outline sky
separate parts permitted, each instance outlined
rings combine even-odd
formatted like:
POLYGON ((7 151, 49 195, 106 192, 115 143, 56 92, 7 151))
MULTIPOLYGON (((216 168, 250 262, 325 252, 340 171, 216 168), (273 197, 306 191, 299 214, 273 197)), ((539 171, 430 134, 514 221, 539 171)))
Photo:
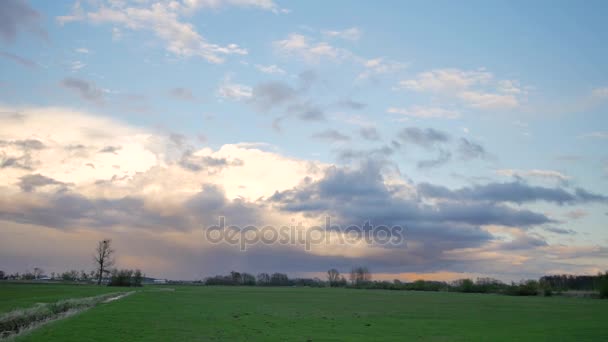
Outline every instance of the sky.
POLYGON ((151 277, 195 280, 233 270, 251 272, 285 272, 291 276, 320 277, 331 267, 346 272, 358 265, 368 266, 376 279, 441 280, 486 276, 508 281, 559 273, 593 274, 608 269, 608 49, 608 3, 601 1, 574 2, 560 1, 427 2, 401 1, 147 0, 69 0, 45 1, 3 0, 0 7, 0 269, 12 273, 40 267, 48 273, 91 268, 95 242, 109 237, 114 242, 117 268, 140 268, 151 277), (237 226, 322 225, 328 216, 338 226, 370 224, 405 227, 405 241, 397 245, 323 243, 307 248, 300 244, 256 244, 244 251, 235 245, 211 243, 204 233, 221 218, 237 226))

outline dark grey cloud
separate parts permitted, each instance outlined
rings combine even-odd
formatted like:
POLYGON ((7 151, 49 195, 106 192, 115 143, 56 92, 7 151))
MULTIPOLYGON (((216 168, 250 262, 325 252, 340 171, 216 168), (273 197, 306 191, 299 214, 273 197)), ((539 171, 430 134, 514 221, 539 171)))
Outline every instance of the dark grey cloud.
POLYGON ((253 88, 251 101, 260 111, 268 111, 288 103, 297 98, 297 92, 287 84, 283 82, 273 81, 271 82, 267 82, 257 85, 253 88))
MULTIPOLYGON (((52 193, 32 192, 27 193, 30 198, 21 203, 15 203, 16 199, 0 193, 0 219, 20 223, 37 225, 59 229, 69 229, 80 228, 84 225, 93 228, 106 229, 118 225, 135 229, 144 229, 156 231, 188 230, 198 227, 203 228, 216 224, 219 216, 229 217, 232 222, 242 225, 253 224, 263 224, 261 212, 259 206, 240 200, 228 200, 222 189, 214 185, 204 185, 198 193, 188 199, 182 206, 176 207, 171 211, 166 210, 162 213, 146 205, 143 198, 132 196, 128 196, 120 198, 98 198, 92 199, 71 192, 66 189, 52 193), (5 205, 10 202, 14 205, 5 205)), ((58 183, 44 176, 27 179, 34 190, 36 187, 58 183)), ((105 185, 99 182, 98 186, 105 185)))
POLYGON ((186 101, 193 101, 195 100, 195 96, 194 96, 192 91, 189 89, 181 87, 172 88, 169 92, 170 95, 176 99, 186 101))
POLYGON ((291 117, 306 121, 322 121, 326 119, 324 109, 319 105, 306 98, 305 95, 311 85, 316 79, 316 74, 309 72, 305 72, 299 75, 299 81, 300 85, 297 89, 282 81, 272 81, 259 84, 253 87, 252 95, 248 102, 259 111, 263 112, 282 111, 282 115, 274 119, 273 124, 273 128, 278 131, 282 130, 280 126, 281 122, 291 117))
POLYGON ((29 192, 33 191, 37 188, 49 185, 56 185, 65 186, 66 184, 62 182, 57 181, 54 179, 38 174, 34 174, 30 175, 27 175, 20 178, 19 187, 25 192, 29 192))
POLYGON ((556 227, 544 227, 543 229, 546 231, 557 234, 568 235, 573 235, 577 234, 576 231, 569 229, 562 228, 556 227))
POLYGON ((239 159, 235 159, 230 161, 225 158, 216 158, 209 156, 197 156, 193 155, 191 151, 185 151, 178 163, 180 166, 191 171, 199 172, 205 170, 211 174, 215 173, 226 167, 233 166, 240 166, 244 165, 243 161, 239 159))
POLYGON ((288 106, 287 109, 288 113, 292 114, 301 120, 306 121, 321 121, 325 120, 325 116, 324 112, 320 107, 309 102, 305 102, 301 103, 296 103, 288 106))
POLYGON ((541 236, 534 234, 528 234, 524 235, 517 236, 512 240, 508 242, 501 244, 500 247, 501 250, 524 250, 535 249, 533 248, 548 246, 547 241, 541 236))
POLYGON ((426 183, 423 183, 418 186, 418 191, 422 196, 432 198, 439 198, 463 201, 511 202, 520 204, 528 202, 542 201, 553 202, 559 204, 569 204, 591 202, 608 202, 608 197, 598 194, 590 193, 583 189, 577 188, 575 193, 571 193, 561 188, 551 188, 539 186, 533 186, 519 181, 506 183, 491 183, 483 185, 478 185, 452 190, 445 187, 426 183))
POLYGON ((367 140, 374 141, 380 140, 380 135, 376 128, 374 127, 364 127, 359 130, 360 135, 363 139, 367 140))
POLYGON ((27 170, 32 170, 32 161, 30 155, 24 155, 19 157, 11 156, 3 156, 0 162, 0 169, 7 168, 17 168, 27 170))
POLYGON ((118 154, 116 153, 122 149, 122 147, 120 146, 106 146, 99 150, 99 153, 107 153, 118 154))
POLYGON ((314 134, 310 137, 317 139, 329 141, 334 142, 338 142, 349 141, 351 138, 348 136, 343 134, 336 130, 332 129, 327 129, 327 130, 314 134))
POLYGON ((422 147, 429 148, 436 146, 436 145, 449 142, 451 139, 450 135, 444 132, 431 128, 422 129, 417 127, 408 127, 403 129, 398 133, 397 138, 401 140, 403 143, 410 144, 414 144, 422 147))
POLYGON ((542 214, 526 210, 514 209, 498 203, 478 202, 474 203, 462 202, 441 203, 431 206, 418 199, 405 199, 395 194, 401 189, 388 187, 383 181, 378 162, 369 162, 359 170, 351 170, 333 167, 329 169, 321 180, 304 184, 298 188, 275 194, 270 200, 286 211, 320 213, 331 213, 343 219, 359 221, 373 218, 380 224, 405 224, 409 227, 423 223, 442 224, 478 225, 495 224, 518 227, 529 226, 553 222, 542 214))
POLYGON ((2 0, 0 3, 0 36, 5 43, 13 43, 20 31, 27 31, 42 37, 46 38, 48 33, 40 26, 41 16, 39 12, 34 9, 24 0, 2 0))
POLYGON ((307 92, 316 81, 317 83, 318 77, 317 73, 313 70, 305 70, 298 75, 299 87, 299 92, 307 92))
POLYGON ((465 160, 478 159, 482 159, 487 157, 487 153, 482 145, 472 142, 465 138, 460 138, 459 143, 457 150, 461 159, 465 160))
POLYGON ((37 68, 38 64, 35 62, 21 56, 20 56, 6 52, 0 51, 0 57, 13 61, 23 66, 30 68, 37 68))
POLYGON ((353 149, 349 148, 337 150, 337 156, 338 160, 344 161, 361 160, 365 159, 384 160, 388 157, 394 154, 394 149, 387 145, 379 147, 365 150, 353 149))
POLYGON ((338 102, 336 104, 340 107, 353 110, 361 110, 367 107, 367 104, 360 102, 355 101, 350 99, 346 99, 338 102))
POLYGON ((104 95, 102 90, 98 88, 94 83, 81 79, 69 77, 61 81, 61 85, 65 88, 75 92, 83 99, 87 101, 99 103, 103 102, 104 95))
POLYGON ((0 146, 9 145, 20 147, 25 150, 40 150, 45 148, 45 146, 40 140, 34 139, 23 139, 25 140, 20 140, 8 141, 0 140, 0 146))
POLYGON ((578 199, 583 202, 597 202, 608 203, 608 196, 606 196, 589 192, 587 190, 580 188, 576 188, 575 190, 575 194, 578 199))
POLYGON ((400 272, 430 272, 434 270, 459 269, 469 269, 472 262, 445 258, 446 252, 456 249, 479 248, 501 240, 480 227, 487 225, 499 225, 521 228, 521 237, 514 242, 501 244, 501 248, 506 249, 532 250, 546 246, 546 241, 524 229, 554 222, 542 214, 524 209, 516 209, 499 203, 477 202, 441 202, 432 205, 420 198, 403 196, 404 186, 386 184, 382 175, 380 163, 370 161, 355 169, 336 167, 330 167, 319 181, 305 180, 300 185, 293 189, 276 193, 266 201, 282 211, 302 213, 311 218, 321 218, 328 216, 332 218, 332 224, 339 225, 343 228, 352 224, 361 225, 368 220, 373 225, 400 226, 405 227, 407 244, 389 247, 374 257, 367 256, 357 260, 350 259, 340 260, 337 256, 328 261, 341 265, 350 262, 363 262, 377 269, 387 270, 400 266, 400 272))
POLYGON ((447 163, 451 160, 451 153, 448 151, 443 149, 439 149, 439 154, 436 159, 424 160, 420 161, 417 163, 417 167, 423 169, 433 168, 441 166, 447 163))

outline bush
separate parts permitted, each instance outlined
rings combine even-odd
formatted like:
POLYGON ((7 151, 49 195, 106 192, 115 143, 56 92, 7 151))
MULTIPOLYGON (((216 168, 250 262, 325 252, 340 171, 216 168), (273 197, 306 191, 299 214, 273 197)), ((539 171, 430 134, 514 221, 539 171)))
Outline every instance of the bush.
POLYGON ((608 299, 608 276, 604 276, 603 279, 600 280, 599 289, 600 298, 604 299, 608 299))
POLYGON ((140 270, 135 270, 135 271, 127 269, 119 270, 114 269, 111 273, 111 277, 108 286, 116 286, 133 287, 137 287, 141 286, 143 276, 140 270))

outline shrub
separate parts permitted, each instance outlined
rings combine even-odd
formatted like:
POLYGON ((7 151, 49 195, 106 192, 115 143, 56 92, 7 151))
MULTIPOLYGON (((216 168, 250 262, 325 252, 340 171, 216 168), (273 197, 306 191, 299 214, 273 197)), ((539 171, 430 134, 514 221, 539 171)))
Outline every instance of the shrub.
POLYGON ((608 299, 608 275, 606 276, 604 276, 603 279, 600 280, 599 288, 600 298, 604 299, 608 299))
POLYGON ((116 286, 133 287, 137 287, 141 286, 143 276, 140 270, 135 270, 135 271, 127 269, 119 270, 114 269, 111 273, 111 277, 108 286, 116 286))

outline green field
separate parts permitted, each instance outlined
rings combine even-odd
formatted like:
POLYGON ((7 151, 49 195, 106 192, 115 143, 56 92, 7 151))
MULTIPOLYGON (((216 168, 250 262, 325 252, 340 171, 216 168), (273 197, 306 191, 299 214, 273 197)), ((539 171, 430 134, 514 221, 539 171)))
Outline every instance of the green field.
MULTIPOLYGON (((362 340, 499 341, 589 341, 608 340, 608 325, 606 321, 608 301, 589 299, 554 297, 518 297, 476 294, 317 288, 211 287, 175 286, 173 291, 161 290, 168 288, 150 286, 120 300, 101 305, 72 317, 50 323, 21 337, 16 341, 167 341, 270 340, 317 341, 362 340)), ((0 302, 5 309, 7 300, 13 306, 21 302, 24 306, 41 301, 114 291, 105 287, 56 285, 0 285, 0 302)))
POLYGON ((120 291, 115 288, 86 285, 63 284, 25 283, 0 283, 0 314, 15 309, 30 307, 38 303, 49 303, 58 301, 63 299, 87 297, 107 293, 120 291))

